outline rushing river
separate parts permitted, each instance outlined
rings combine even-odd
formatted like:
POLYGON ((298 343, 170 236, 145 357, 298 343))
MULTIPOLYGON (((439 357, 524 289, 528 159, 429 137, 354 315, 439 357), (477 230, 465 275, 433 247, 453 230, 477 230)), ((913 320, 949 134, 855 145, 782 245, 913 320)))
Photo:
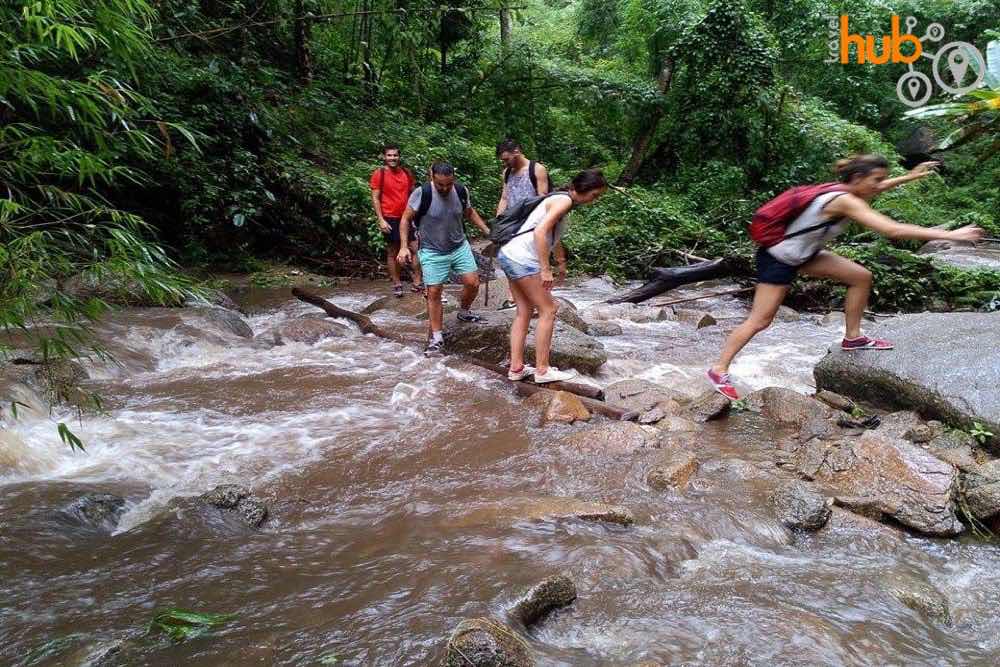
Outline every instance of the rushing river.
MULTIPOLYGON (((777 434, 751 414, 734 415, 689 442, 702 467, 684 494, 651 492, 643 481, 645 454, 624 456, 560 447, 559 438, 585 426, 538 428, 536 415, 489 373, 356 333, 318 343, 271 346, 223 332, 206 332, 181 311, 123 311, 101 326, 101 336, 121 363, 94 365, 88 387, 104 396, 107 414, 70 422, 88 451, 74 453, 58 439, 55 422, 73 415, 22 410, 21 419, 0 435, 0 664, 26 664, 29 651, 61 636, 82 635, 72 651, 31 664, 84 664, 170 607, 236 614, 236 620, 205 636, 179 644, 138 639, 102 664, 193 665, 423 665, 440 660, 448 634, 465 618, 502 615, 520 591, 548 575, 566 571, 577 583, 579 599, 535 628, 527 637, 541 665, 853 665, 997 664, 1000 660, 1000 548, 978 542, 923 539, 893 530, 837 527, 812 535, 791 535, 770 516, 766 500, 778 471, 767 451, 777 434), (169 507, 172 497, 196 495, 227 481, 243 483, 269 502, 272 517, 261 532, 213 532, 186 526, 169 507), (524 505, 550 496, 626 504, 637 518, 630 528, 572 521, 535 521, 524 518, 524 505), (67 527, 55 511, 88 490, 124 495, 129 507, 113 536, 67 527), (948 603, 950 622, 907 607, 897 590, 933 587, 948 603)), ((746 306, 728 296, 699 304, 719 317, 721 326, 699 330, 677 322, 623 325, 625 336, 603 338, 610 360, 595 380, 603 385, 628 376, 660 381, 693 395, 704 390, 702 371, 746 306)), ((813 367, 840 332, 808 318, 778 324, 755 342, 733 369, 748 389, 777 384, 809 391, 813 367)), ((257 334, 315 310, 276 289, 249 295, 249 322, 257 334)), ((342 306, 359 309, 386 290, 356 282, 324 292, 342 306)), ((561 293, 581 307, 608 296, 598 280, 561 293)), ((416 331, 415 325, 380 315, 380 321, 416 331)))

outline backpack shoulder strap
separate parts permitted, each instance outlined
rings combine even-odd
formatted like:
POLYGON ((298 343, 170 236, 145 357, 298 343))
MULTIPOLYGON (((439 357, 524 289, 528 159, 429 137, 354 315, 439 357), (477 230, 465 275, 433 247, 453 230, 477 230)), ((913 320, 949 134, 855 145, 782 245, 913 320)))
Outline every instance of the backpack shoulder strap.
POLYGON ((460 200, 462 207, 463 212, 469 208, 469 197, 467 188, 463 185, 459 183, 455 183, 455 188, 460 200))
POLYGON ((536 195, 539 194, 538 189, 538 183, 536 169, 537 162, 532 159, 529 163, 529 179, 536 195))
POLYGON ((433 196, 431 183, 426 183, 421 186, 421 193, 420 202, 417 212, 416 210, 415 220, 417 224, 428 211, 432 203, 433 196))
POLYGON ((384 195, 384 180, 385 176, 384 167, 380 167, 378 170, 379 176, 379 195, 380 203, 384 195))
POLYGON ((508 182, 511 175, 511 169, 509 168, 505 168, 503 174, 503 179, 504 183, 508 182))

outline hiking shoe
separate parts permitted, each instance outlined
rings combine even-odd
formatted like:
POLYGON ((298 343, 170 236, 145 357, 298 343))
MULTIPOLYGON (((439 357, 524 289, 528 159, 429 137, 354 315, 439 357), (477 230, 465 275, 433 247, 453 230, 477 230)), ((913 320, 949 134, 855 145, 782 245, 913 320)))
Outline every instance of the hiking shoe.
POLYGON ((483 322, 484 318, 476 314, 471 312, 467 312, 459 311, 457 314, 457 319, 462 322, 479 323, 483 322))
POLYGON ((852 339, 844 338, 841 345, 841 349, 845 351, 870 350, 890 350, 894 349, 894 345, 890 341, 879 339, 873 339, 865 336, 852 339))
POLYGON ((428 344, 424 351, 424 357, 438 357, 443 355, 444 341, 433 341, 428 344))
POLYGON ((729 373, 717 373, 710 368, 707 372, 707 377, 715 390, 733 402, 740 399, 734 386, 732 385, 729 373))
POLYGON ((414 293, 425 293, 425 287, 423 283, 413 283, 410 290, 414 293))
POLYGON ((404 294, 404 287, 400 284, 396 284, 393 289, 393 293, 396 298, 402 298, 404 294))
POLYGON ((559 381, 567 381, 577 376, 576 370, 562 371, 551 365, 545 374, 534 372, 534 383, 541 384, 559 381))
POLYGON ((535 370, 532 366, 525 364, 520 371, 508 371, 508 379, 515 382, 520 381, 534 374, 535 370))
POLYGON ((506 298, 500 305, 497 310, 507 310, 511 309, 516 308, 516 303, 506 298))

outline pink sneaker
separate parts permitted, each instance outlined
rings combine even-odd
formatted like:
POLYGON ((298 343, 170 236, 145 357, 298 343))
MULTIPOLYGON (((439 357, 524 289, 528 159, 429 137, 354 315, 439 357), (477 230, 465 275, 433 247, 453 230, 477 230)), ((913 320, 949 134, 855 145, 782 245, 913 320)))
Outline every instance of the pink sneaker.
POLYGON ((732 401, 739 400, 737 392, 731 382, 729 373, 720 374, 710 369, 707 372, 707 376, 714 389, 721 394, 732 401))
POLYGON ((841 345, 842 350, 846 351, 869 350, 890 350, 894 349, 894 345, 890 342, 886 340, 868 338, 867 335, 852 339, 844 338, 841 345))

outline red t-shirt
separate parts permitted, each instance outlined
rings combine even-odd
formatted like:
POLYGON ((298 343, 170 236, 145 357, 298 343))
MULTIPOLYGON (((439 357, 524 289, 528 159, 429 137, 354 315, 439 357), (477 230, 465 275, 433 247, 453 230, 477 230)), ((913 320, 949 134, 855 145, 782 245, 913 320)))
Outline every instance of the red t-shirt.
POLYGON ((383 218, 401 218, 405 210, 410 193, 414 186, 412 177, 406 169, 400 168, 393 170, 387 167, 383 167, 373 172, 370 179, 370 186, 373 191, 381 188, 381 196, 380 201, 383 218))

